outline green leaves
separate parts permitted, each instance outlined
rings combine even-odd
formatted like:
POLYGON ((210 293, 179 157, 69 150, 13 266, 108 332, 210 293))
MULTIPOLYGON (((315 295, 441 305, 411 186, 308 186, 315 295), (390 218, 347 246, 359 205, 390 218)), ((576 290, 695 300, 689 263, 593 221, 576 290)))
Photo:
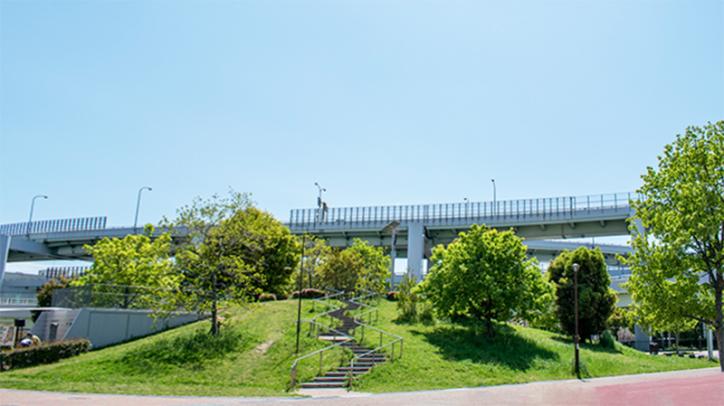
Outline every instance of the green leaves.
POLYGON ((502 232, 482 226, 475 225, 467 232, 463 233, 447 247, 441 245, 434 248, 431 260, 433 265, 421 288, 432 303, 438 313, 445 316, 466 316, 486 320, 492 332, 492 320, 507 321, 515 317, 525 319, 542 310, 543 301, 538 300, 550 291, 550 287, 543 278, 536 261, 526 258, 526 248, 521 239, 511 231, 502 232))
POLYGON ((644 184, 638 191, 645 198, 631 203, 637 219, 646 227, 646 234, 636 234, 632 242, 634 253, 626 261, 634 272, 627 285, 635 304, 637 315, 641 322, 657 330, 683 329, 700 320, 721 331, 723 327, 721 300, 717 303, 716 296, 721 296, 724 285, 724 120, 704 127, 690 127, 671 144, 666 146, 656 168, 649 167, 642 177, 644 184))
POLYGON ((574 277, 572 267, 573 263, 578 263, 580 267, 578 274, 579 316, 579 334, 584 340, 605 330, 607 322, 614 311, 615 307, 616 295, 610 288, 610 279, 606 266, 604 256, 598 248, 593 250, 581 247, 573 251, 564 251, 551 262, 548 270, 549 280, 554 284, 556 295, 556 307, 559 320, 563 331, 572 336, 575 330, 574 297, 574 277))
POLYGON ((384 292, 387 285, 387 281, 390 276, 390 258, 385 255, 383 249, 379 247, 374 247, 360 239, 355 239, 350 247, 343 250, 330 250, 316 269, 318 274, 316 278, 321 286, 340 290, 351 291, 367 290, 380 293, 384 292))

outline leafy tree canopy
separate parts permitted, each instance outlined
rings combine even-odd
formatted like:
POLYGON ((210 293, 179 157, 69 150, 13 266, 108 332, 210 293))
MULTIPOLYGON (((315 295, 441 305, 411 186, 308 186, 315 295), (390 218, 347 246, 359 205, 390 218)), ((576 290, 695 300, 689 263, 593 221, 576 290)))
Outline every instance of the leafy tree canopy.
MULTIPOLYGON (((716 330, 720 348, 724 342, 724 315, 722 311, 722 293, 724 289, 724 120, 701 127, 688 127, 683 135, 678 135, 673 143, 666 146, 656 168, 649 167, 642 177, 643 185, 638 191, 641 198, 631 203, 635 214, 630 225, 635 236, 631 242, 635 252, 626 260, 633 272, 627 285, 640 318, 653 327, 664 328, 681 325, 687 320, 704 322, 716 330)), ((724 357, 720 357, 720 366, 724 372, 724 357)))
POLYGON ((474 225, 468 232, 460 233, 459 237, 448 246, 437 246, 433 251, 432 260, 433 266, 422 284, 421 289, 439 314, 446 316, 466 316, 485 321, 489 335, 494 334, 493 320, 505 322, 513 318, 526 319, 536 312, 542 311, 543 302, 539 299, 550 292, 550 286, 544 279, 535 259, 527 259, 526 248, 521 239, 511 231, 502 232, 482 226, 474 225))
POLYGON ((171 236, 166 232, 154 238, 154 227, 147 224, 143 234, 133 234, 120 238, 105 238, 94 245, 87 245, 83 248, 93 257, 93 265, 80 277, 72 282, 73 287, 87 286, 93 293, 92 298, 93 302, 87 305, 100 305, 119 306, 123 308, 136 307, 151 308, 161 313, 165 307, 162 301, 157 300, 160 296, 160 292, 175 291, 181 277, 175 270, 171 258, 171 236))
POLYGON ((579 335, 584 340, 593 335, 601 334, 606 328, 607 322, 615 308, 616 294, 610 287, 610 279, 602 252, 597 248, 592 250, 584 247, 580 247, 573 251, 564 251, 552 261, 548 269, 549 279, 555 286, 557 311, 562 330, 572 336, 575 330, 574 293, 574 278, 572 264, 577 263, 580 267, 578 273, 579 325, 579 335))
POLYGON ((343 250, 332 250, 328 256, 318 268, 318 280, 323 287, 347 291, 357 291, 366 290, 381 293, 385 291, 390 274, 390 258, 385 255, 382 248, 372 246, 367 242, 360 239, 355 239, 350 247, 343 250))

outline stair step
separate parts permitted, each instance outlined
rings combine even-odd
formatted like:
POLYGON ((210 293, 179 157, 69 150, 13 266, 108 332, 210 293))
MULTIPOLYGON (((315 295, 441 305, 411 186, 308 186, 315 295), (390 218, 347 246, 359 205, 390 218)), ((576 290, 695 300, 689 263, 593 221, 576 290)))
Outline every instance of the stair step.
MULTIPOLYGON (((346 377, 349 375, 350 371, 331 371, 333 372, 329 372, 324 376, 331 377, 346 377)), ((355 371, 351 371, 352 375, 359 375, 363 374, 368 371, 357 370, 353 370, 355 371)))
POLYGON ((317 377, 313 379, 313 382, 344 382, 348 379, 346 375, 342 376, 325 376, 317 377))
POLYGON ((301 388, 305 388, 309 389, 316 388, 343 388, 347 387, 347 383, 327 382, 307 382, 301 384, 301 388))
POLYGON ((350 371, 362 371, 366 372, 370 370, 371 368, 372 367, 355 366, 354 368, 350 367, 342 367, 338 368, 338 371, 345 371, 343 372, 350 371))

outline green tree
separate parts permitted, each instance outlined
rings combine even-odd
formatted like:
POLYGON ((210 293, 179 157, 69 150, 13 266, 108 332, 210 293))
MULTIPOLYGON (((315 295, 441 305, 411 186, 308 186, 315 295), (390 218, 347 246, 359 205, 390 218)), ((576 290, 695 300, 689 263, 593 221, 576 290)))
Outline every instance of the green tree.
POLYGON ((164 233, 154 237, 154 227, 147 224, 143 234, 133 234, 120 238, 105 238, 93 245, 87 245, 83 248, 93 257, 93 265, 81 276, 70 284, 75 287, 85 287, 91 295, 93 305, 118 306, 122 308, 151 308, 158 314, 163 313, 174 304, 160 299, 166 296, 165 292, 172 292, 176 290, 180 281, 180 275, 175 271, 171 258, 171 237, 169 233, 164 233))
MULTIPOLYGON (((38 290, 36 294, 37 302, 37 307, 51 307, 53 304, 53 295, 57 289, 67 289, 70 285, 71 280, 62 276, 60 277, 51 279, 44 283, 38 290)), ((36 322, 42 311, 31 311, 32 321, 36 322)))
MULTIPOLYGON (((311 235, 304 235, 305 244, 303 269, 302 274, 303 278, 302 287, 313 288, 321 288, 320 283, 317 277, 321 266, 329 257, 332 251, 331 247, 327 243, 324 239, 311 235)), ((295 286, 298 282, 299 274, 296 270, 293 278, 295 286)))
POLYGON ((418 293, 416 288, 417 283, 414 277, 408 272, 403 278, 398 288, 397 302, 398 318, 400 321, 409 322, 413 322, 417 320, 418 312, 418 293))
POLYGON ((169 301, 177 300, 189 310, 201 312, 212 311, 211 324, 211 331, 214 335, 218 334, 217 304, 219 299, 216 288, 228 279, 217 274, 233 265, 213 257, 214 253, 206 245, 213 230, 236 213, 253 206, 250 194, 237 192, 230 188, 227 197, 215 194, 208 198, 195 197, 191 203, 178 209, 174 220, 164 218, 159 225, 184 238, 177 238, 175 250, 176 269, 182 277, 180 291, 172 293, 173 297, 165 298, 169 301), (218 276, 220 280, 215 282, 211 279, 218 276))
POLYGON ((467 232, 460 233, 459 237, 447 247, 440 245, 433 250, 432 261, 433 265, 422 285, 422 290, 438 313, 447 316, 465 316, 484 321, 488 335, 494 335, 494 320, 505 322, 514 318, 526 319, 533 313, 541 310, 541 303, 538 298, 550 291, 550 286, 544 279, 535 259, 527 259, 526 248, 521 239, 511 231, 502 232, 482 226, 475 225, 467 232))
MULTIPOLYGON (((724 315, 722 307, 724 288, 724 120, 701 127, 690 127, 671 144, 667 145, 658 160, 658 168, 649 167, 642 177, 643 185, 638 191, 641 198, 631 203, 635 213, 630 225, 635 235, 632 242, 634 252, 626 261, 632 269, 632 275, 627 285, 638 312, 648 323, 670 324, 685 319, 703 322, 715 330, 719 347, 724 347, 724 315)), ((721 370, 724 371, 724 357, 719 357, 721 370)))
POLYGON ((372 246, 360 239, 355 239, 350 247, 342 250, 332 250, 325 261, 318 268, 318 280, 323 287, 351 292, 365 290, 381 293, 385 291, 390 274, 390 259, 384 253, 382 248, 372 246))
POLYGON ((181 293, 186 307, 198 311, 211 312, 212 334, 218 334, 218 302, 244 302, 263 292, 284 295, 289 291, 292 273, 299 259, 299 243, 286 227, 267 213, 252 207, 248 207, 219 222, 216 227, 210 228, 202 244, 196 245, 188 245, 186 249, 178 251, 176 256, 178 269, 183 276, 181 293))
POLYGON ((553 284, 556 294, 557 313, 563 331, 570 335, 574 335, 575 327, 574 304, 574 277, 572 267, 573 263, 578 263, 580 267, 578 274, 579 335, 584 341, 592 335, 601 334, 606 328, 606 322, 614 311, 616 299, 616 294, 610 287, 610 279, 606 266, 604 256, 598 248, 592 250, 585 247, 581 247, 573 251, 564 251, 552 261, 548 269, 549 279, 553 284))

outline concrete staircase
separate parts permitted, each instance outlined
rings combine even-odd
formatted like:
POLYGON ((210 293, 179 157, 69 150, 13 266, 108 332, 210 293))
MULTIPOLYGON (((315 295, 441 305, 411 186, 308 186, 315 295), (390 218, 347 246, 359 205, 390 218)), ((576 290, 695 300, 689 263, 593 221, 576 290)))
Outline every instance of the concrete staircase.
POLYGON ((335 370, 328 372, 322 376, 315 377, 312 381, 301 383, 301 389, 326 389, 345 388, 349 386, 351 377, 356 377, 364 374, 370 371, 375 365, 386 362, 385 354, 374 351, 370 348, 359 344, 352 336, 351 333, 357 326, 353 318, 345 315, 345 311, 354 310, 360 306, 352 301, 345 301, 346 306, 329 314, 340 321, 339 327, 335 329, 341 332, 351 334, 347 336, 330 337, 326 335, 325 339, 332 340, 345 341, 339 345, 344 347, 353 353, 354 357, 349 364, 339 367, 335 370))

